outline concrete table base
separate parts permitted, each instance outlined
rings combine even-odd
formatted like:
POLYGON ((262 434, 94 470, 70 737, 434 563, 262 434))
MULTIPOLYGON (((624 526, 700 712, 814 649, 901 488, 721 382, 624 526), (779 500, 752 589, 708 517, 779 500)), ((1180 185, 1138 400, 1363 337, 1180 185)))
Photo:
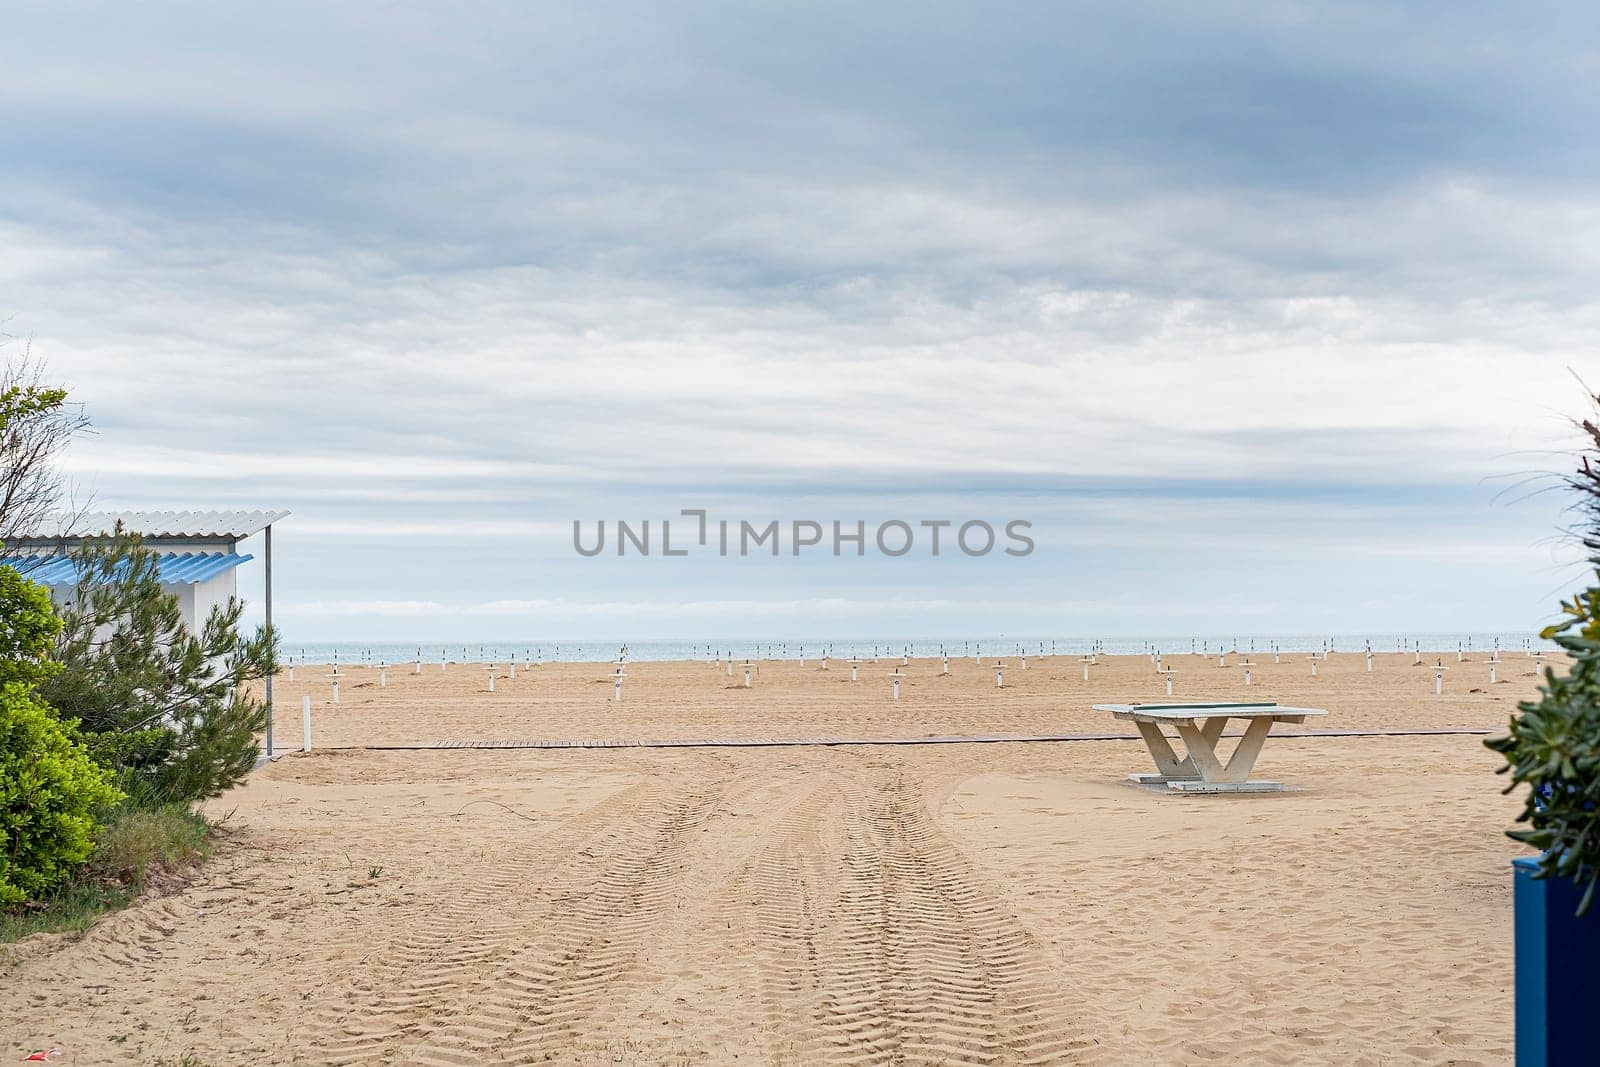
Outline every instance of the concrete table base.
POLYGON ((1288 788, 1282 782, 1249 779, 1239 783, 1207 782, 1198 778, 1171 778, 1164 775, 1134 773, 1127 776, 1130 783, 1147 787, 1166 787, 1169 791, 1177 793, 1222 793, 1281 792, 1288 788))
POLYGON ((1260 780, 1249 780, 1238 783, 1216 783, 1201 781, 1175 781, 1167 783, 1167 788, 1172 792, 1199 794, 1224 793, 1259 793, 1282 792, 1288 789, 1282 782, 1260 780))

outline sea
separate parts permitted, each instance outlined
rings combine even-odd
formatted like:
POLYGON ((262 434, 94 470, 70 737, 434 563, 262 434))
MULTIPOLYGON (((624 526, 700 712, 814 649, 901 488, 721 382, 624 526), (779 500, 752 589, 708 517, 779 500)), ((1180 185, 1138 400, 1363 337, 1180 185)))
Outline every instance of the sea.
POLYGON ((1253 654, 1279 652, 1385 653, 1418 651, 1423 653, 1556 651, 1555 644, 1525 632, 1372 633, 1338 634, 1272 634, 1093 637, 1062 637, 998 635, 945 637, 856 639, 801 638, 757 641, 748 639, 561 641, 548 640, 463 642, 391 641, 285 642, 280 653, 287 662, 325 664, 437 662, 613 662, 624 654, 631 661, 709 660, 720 656, 766 659, 818 658, 825 653, 836 659, 910 655, 916 657, 995 655, 1081 656, 1094 652, 1113 655, 1240 652, 1253 654))

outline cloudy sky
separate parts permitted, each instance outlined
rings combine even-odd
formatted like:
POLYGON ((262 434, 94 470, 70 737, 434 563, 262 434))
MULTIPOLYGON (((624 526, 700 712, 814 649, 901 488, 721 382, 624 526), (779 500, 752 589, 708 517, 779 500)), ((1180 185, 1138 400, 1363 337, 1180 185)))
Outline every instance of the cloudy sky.
POLYGON ((0 315, 87 407, 97 430, 71 452, 72 474, 101 507, 289 507, 277 539, 278 608, 289 642, 323 640, 1330 632, 1535 627, 1575 576, 1556 497, 1510 492, 1520 472, 1555 467, 1585 397, 1574 373, 1599 386, 1600 147, 1591 118, 1600 87, 1599 19, 1592 5, 1364 4, 783 5, 430 5, 22 4, 8 5, 6 76, 0 80, 0 315), (572 550, 571 521, 658 520, 696 506, 733 520, 1030 519, 1038 549, 1024 560, 1002 556, 582 558, 572 550))

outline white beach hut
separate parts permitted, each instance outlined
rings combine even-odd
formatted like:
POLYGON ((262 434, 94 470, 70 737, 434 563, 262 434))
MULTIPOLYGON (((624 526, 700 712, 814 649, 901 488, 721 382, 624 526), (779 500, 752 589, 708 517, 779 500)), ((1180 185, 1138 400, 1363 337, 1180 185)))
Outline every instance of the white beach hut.
POLYGON ((130 511, 88 513, 74 519, 63 529, 19 537, 6 544, 0 563, 14 567, 31 580, 47 585, 58 604, 69 598, 78 578, 70 554, 82 542, 108 534, 120 524, 128 532, 140 535, 148 547, 159 553, 160 580, 167 591, 177 596, 185 624, 193 630, 201 626, 212 610, 237 594, 237 567, 255 557, 238 552, 239 542, 258 533, 264 533, 265 591, 264 609, 270 625, 272 597, 272 525, 290 514, 286 511, 130 511))
MULTIPOLYGON (((12 566, 29 579, 47 586, 58 605, 70 600, 79 577, 71 556, 73 549, 85 541, 110 533, 120 524, 126 532, 140 534, 146 546, 159 553, 159 573, 164 589, 177 596, 183 621, 192 632, 202 626, 214 607, 223 605, 237 593, 237 568, 254 557, 237 551, 240 542, 258 533, 263 534, 265 623, 272 626, 272 525, 289 515, 289 511, 230 510, 226 511, 157 511, 97 512, 82 514, 57 529, 14 538, 5 544, 0 564, 12 566)), ((265 679, 265 695, 268 711, 266 751, 272 753, 273 677, 265 679)))

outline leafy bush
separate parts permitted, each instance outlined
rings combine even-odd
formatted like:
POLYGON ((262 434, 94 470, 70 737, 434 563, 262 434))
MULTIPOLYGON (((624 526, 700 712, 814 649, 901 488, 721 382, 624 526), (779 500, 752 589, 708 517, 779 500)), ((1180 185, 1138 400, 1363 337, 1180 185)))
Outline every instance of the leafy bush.
POLYGON ((12 681, 35 685, 59 668, 50 659, 55 640, 61 629, 61 621, 54 611, 48 591, 44 586, 26 580, 12 567, 0 567, 0 685, 12 681))
POLYGON ((157 554, 144 547, 139 537, 121 532, 86 543, 76 556, 81 578, 63 614, 63 629, 55 652, 64 669, 41 684, 41 695, 64 714, 78 720, 95 759, 120 773, 122 787, 142 802, 186 802, 219 795, 253 769, 266 716, 265 702, 251 694, 249 684, 273 670, 274 642, 265 627, 247 639, 238 632, 243 605, 236 599, 213 610, 196 635, 183 623, 177 598, 161 587, 157 554))
POLYGON ((10 567, 0 567, 0 908, 54 889, 86 858, 93 844, 96 811, 119 797, 108 776, 77 742, 73 730, 33 694, 35 686, 56 671, 48 656, 62 624, 53 611, 47 589, 25 580, 10 567))
POLYGON ((19 903, 54 890, 89 856, 94 844, 95 812, 121 798, 109 775, 75 742, 72 729, 34 696, 26 683, 13 681, 0 685, 0 907, 19 903))
POLYGON ((1567 876, 1585 887, 1578 914, 1587 911, 1600 881, 1600 587, 1596 585, 1563 607, 1569 618, 1543 632, 1574 657, 1570 670, 1563 676, 1548 668, 1539 700, 1522 702, 1506 737, 1488 739, 1486 746, 1505 755, 1512 782, 1507 791, 1527 782, 1531 789, 1518 821, 1530 823, 1531 829, 1510 832, 1511 837, 1543 850, 1538 877, 1567 876))

